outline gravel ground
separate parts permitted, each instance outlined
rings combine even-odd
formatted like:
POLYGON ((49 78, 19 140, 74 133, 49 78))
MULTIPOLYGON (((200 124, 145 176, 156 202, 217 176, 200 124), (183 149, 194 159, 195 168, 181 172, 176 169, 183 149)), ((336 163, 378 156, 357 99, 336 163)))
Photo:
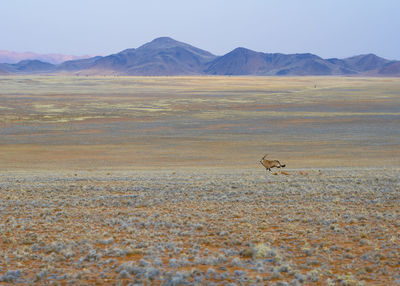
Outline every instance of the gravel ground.
POLYGON ((288 170, 284 173, 266 174, 261 170, 234 171, 225 169, 161 171, 63 172, 5 172, 0 175, 0 284, 92 285, 97 284, 128 285, 400 285, 400 168, 374 169, 354 169, 288 170))

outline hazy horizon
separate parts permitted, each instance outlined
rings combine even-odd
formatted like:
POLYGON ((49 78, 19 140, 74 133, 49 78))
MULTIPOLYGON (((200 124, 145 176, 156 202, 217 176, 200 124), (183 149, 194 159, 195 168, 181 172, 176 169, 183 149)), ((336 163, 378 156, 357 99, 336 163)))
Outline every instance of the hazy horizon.
POLYGON ((16 0, 2 5, 3 14, 0 20, 2 39, 0 49, 18 52, 53 53, 79 56, 84 55, 108 55, 129 48, 136 48, 156 38, 166 36, 211 52, 216 55, 223 55, 238 47, 244 47, 257 51, 269 53, 312 53, 325 58, 343 58, 370 53, 389 59, 400 60, 398 29, 400 25, 400 18, 396 15, 400 8, 400 3, 394 0, 374 1, 347 1, 341 0, 320 2, 316 0, 298 1, 291 0, 279 1, 267 1, 255 0, 246 4, 241 1, 208 0, 200 2, 194 2, 173 0, 168 2, 152 0, 141 3, 126 0, 104 1, 58 1, 44 0, 32 1, 16 0))

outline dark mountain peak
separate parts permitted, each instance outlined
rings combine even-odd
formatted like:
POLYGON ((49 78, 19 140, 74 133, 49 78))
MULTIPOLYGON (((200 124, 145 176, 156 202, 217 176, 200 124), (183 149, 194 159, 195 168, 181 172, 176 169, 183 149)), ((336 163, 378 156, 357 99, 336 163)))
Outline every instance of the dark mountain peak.
POLYGON ((210 53, 185 43, 177 41, 168 37, 161 37, 145 44, 136 49, 128 49, 118 53, 104 57, 98 60, 89 68, 94 72, 100 72, 106 74, 143 75, 174 75, 197 74, 201 74, 206 64, 215 59, 217 57, 210 53))
POLYGON ((380 69, 386 64, 390 62, 390 61, 371 53, 372 54, 366 54, 354 56, 349 58, 343 59, 346 65, 352 68, 357 71, 362 72, 380 69))
POLYGON ((191 47, 191 46, 182 42, 177 41, 169 37, 159 37, 139 47, 138 50, 142 50, 147 49, 147 50, 154 49, 162 49, 183 46, 187 46, 191 47))
POLYGON ((161 50, 178 49, 183 49, 202 57, 210 57, 209 61, 216 57, 215 56, 209 52, 195 47, 191 45, 181 42, 175 40, 169 37, 160 37, 139 47, 136 51, 141 52, 145 51, 152 52, 161 50))
POLYGON ((151 43, 161 43, 165 44, 172 43, 181 43, 175 40, 170 37, 165 36, 163 37, 159 37, 152 40, 151 43))
POLYGON ((50 64, 49 63, 38 60, 34 60, 36 59, 32 60, 23 60, 17 63, 16 65, 20 66, 36 64, 43 64, 52 65, 50 64))
POLYGON ((236 48, 230 52, 240 53, 244 53, 253 52, 255 51, 242 47, 238 47, 236 48))
POLYGON ((364 54, 358 55, 344 59, 344 60, 349 61, 356 62, 354 63, 367 62, 378 62, 383 63, 383 62, 387 63, 390 61, 376 55, 372 53, 368 54, 364 54))
POLYGON ((261 53, 259 52, 257 52, 243 47, 239 47, 235 49, 228 53, 228 54, 233 55, 256 55, 261 53))
POLYGON ((216 58, 209 66, 205 71, 205 72, 209 74, 220 75, 238 75, 259 74, 263 74, 266 69, 268 69, 268 64, 265 60, 265 54, 260 52, 256 52, 252 50, 240 47, 233 50, 227 54, 223 56, 216 58))
POLYGON ((23 73, 48 72, 54 70, 55 65, 45 62, 38 60, 23 60, 15 64, 4 64, 4 66, 8 68, 6 69, 10 72, 23 73))
POLYGON ((371 58, 369 59, 374 58, 381 58, 376 55, 372 53, 367 53, 369 54, 362 54, 346 58, 349 59, 356 59, 371 58))
POLYGON ((54 65, 49 63, 38 60, 23 60, 18 63, 14 65, 18 68, 16 69, 32 69, 39 68, 43 69, 50 68, 54 67, 54 65))

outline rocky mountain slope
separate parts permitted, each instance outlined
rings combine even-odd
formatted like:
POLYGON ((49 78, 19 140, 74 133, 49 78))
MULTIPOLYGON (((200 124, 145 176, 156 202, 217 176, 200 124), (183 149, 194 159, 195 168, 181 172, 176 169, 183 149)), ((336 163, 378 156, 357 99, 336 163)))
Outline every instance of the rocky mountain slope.
POLYGON ((295 54, 267 53, 257 52, 241 47, 234 50, 222 56, 216 56, 206 51, 168 37, 160 37, 135 49, 133 48, 124 50, 118 53, 103 57, 99 56, 85 59, 71 60, 55 65, 37 60, 25 60, 15 64, 0 64, 0 74, 53 74, 100 75, 126 75, 149 76, 192 75, 236 75, 281 76, 333 75, 341 76, 346 75, 373 76, 400 76, 400 62, 387 60, 372 54, 360 55, 342 59, 333 58, 325 59, 311 53, 295 54))

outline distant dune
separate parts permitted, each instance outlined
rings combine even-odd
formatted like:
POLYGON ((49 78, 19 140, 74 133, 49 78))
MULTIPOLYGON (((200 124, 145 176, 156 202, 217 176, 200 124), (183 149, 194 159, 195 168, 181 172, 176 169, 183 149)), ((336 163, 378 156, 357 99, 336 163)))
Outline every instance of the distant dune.
POLYGON ((0 63, 14 64, 24 60, 38 60, 49 63, 54 64, 59 64, 70 60, 85 59, 91 56, 86 55, 82 56, 78 56, 58 54, 50 53, 52 54, 39 54, 31 52, 21 52, 23 53, 17 52, 4 50, 0 50, 0 63))
POLYGON ((0 66, 0 73, 7 74, 64 74, 89 75, 155 76, 190 75, 246 75, 269 76, 309 76, 313 75, 324 76, 400 76, 400 62, 388 60, 372 54, 359 55, 343 59, 332 58, 324 59, 316 55, 308 53, 296 54, 266 53, 254 51, 241 47, 234 50, 222 56, 216 56, 209 52, 167 37, 160 37, 137 48, 126 49, 118 53, 103 57, 99 56, 80 59, 76 57, 51 54, 36 56, 30 52, 22 54, 0 51, 0 66), (30 58, 17 63, 10 63, 18 58, 30 58))

